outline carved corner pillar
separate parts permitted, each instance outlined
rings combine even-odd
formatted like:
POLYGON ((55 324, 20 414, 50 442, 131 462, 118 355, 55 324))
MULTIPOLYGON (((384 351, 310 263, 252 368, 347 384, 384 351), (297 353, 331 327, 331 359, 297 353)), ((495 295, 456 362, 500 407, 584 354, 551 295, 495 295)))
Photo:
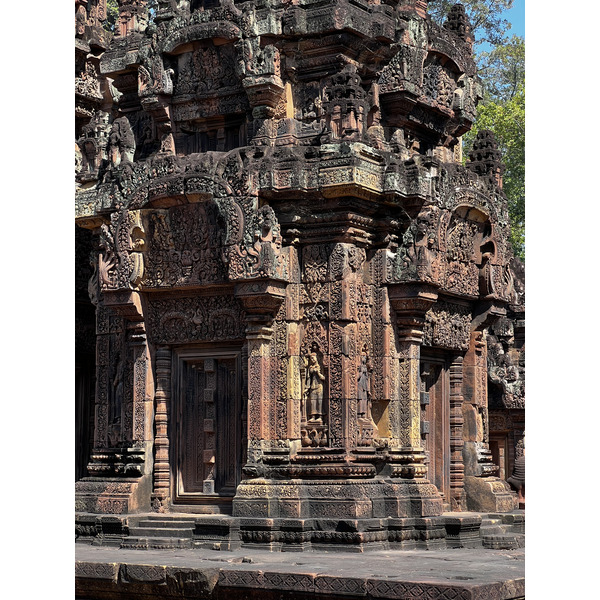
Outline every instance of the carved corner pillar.
POLYGON ((172 359, 171 350, 167 347, 161 347, 157 349, 155 357, 156 373, 155 414, 154 423, 155 423, 153 489, 151 500, 152 510, 158 512, 167 512, 170 499, 170 471, 168 425, 168 419, 171 391, 171 363, 172 359))
POLYGON ((494 464, 489 446, 489 423, 487 389, 488 372, 487 365, 487 345, 483 331, 472 331, 470 346, 464 358, 463 405, 463 439, 464 483, 468 510, 479 511, 508 512, 516 508, 516 494, 510 491, 508 484, 496 476, 499 467, 494 464))
POLYGON ((395 422, 391 424, 395 447, 390 453, 392 460, 401 466, 392 468, 401 477, 411 479, 424 478, 426 473, 425 454, 421 446, 420 401, 420 351, 425 323, 425 314, 437 299, 437 292, 434 286, 427 284, 393 284, 388 286, 389 302, 396 315, 396 330, 398 342, 399 368, 399 377, 396 401, 398 405, 395 422))
POLYGON ((277 395, 272 391, 274 376, 278 371, 275 354, 270 346, 274 345, 272 324, 276 314, 285 298, 285 282, 272 279, 261 279, 236 285, 235 296, 240 299, 246 313, 246 335, 248 363, 247 367, 248 379, 248 461, 244 469, 245 474, 257 475, 258 464, 262 462, 264 452, 277 438, 276 428, 277 414, 277 395))
POLYGON ((87 469, 89 475, 76 483, 76 508, 77 512, 124 514, 148 508, 151 488, 152 410, 154 384, 152 375, 141 300, 137 292, 130 290, 112 290, 102 292, 97 309, 97 347, 96 400, 94 430, 94 446, 87 469))

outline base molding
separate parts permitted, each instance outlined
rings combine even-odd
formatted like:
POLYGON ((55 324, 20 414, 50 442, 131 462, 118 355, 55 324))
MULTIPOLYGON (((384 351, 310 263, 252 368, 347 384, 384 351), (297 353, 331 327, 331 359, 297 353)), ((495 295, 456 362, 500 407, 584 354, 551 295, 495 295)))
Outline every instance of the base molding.
POLYGON ((518 508, 518 501, 516 493, 512 492, 506 482, 497 477, 492 476, 486 477, 465 476, 464 482, 467 499, 467 510, 477 512, 489 512, 508 513, 518 508))
POLYGON ((81 513, 92 513, 117 515, 126 514, 149 510, 150 506, 151 477, 147 475, 137 478, 100 478, 87 477, 75 482, 75 511, 81 513))

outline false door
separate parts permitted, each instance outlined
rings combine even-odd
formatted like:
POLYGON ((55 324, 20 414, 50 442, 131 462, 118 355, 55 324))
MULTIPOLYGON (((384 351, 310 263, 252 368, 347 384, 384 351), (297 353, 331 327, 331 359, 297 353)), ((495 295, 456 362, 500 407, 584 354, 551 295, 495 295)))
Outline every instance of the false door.
POLYGON ((205 508, 200 512, 230 512, 232 498, 240 479, 241 467, 242 408, 241 403, 241 361, 239 351, 205 352, 187 350, 176 353, 176 362, 174 399, 175 417, 173 421, 175 445, 174 468, 175 489, 173 496, 174 504, 185 504, 205 508))
POLYGON ((449 419, 450 407, 449 399, 450 393, 448 365, 448 361, 441 357, 429 356, 425 355, 421 360, 421 438, 426 457, 427 477, 431 482, 435 484, 444 499, 444 503, 450 504, 450 423, 449 419))

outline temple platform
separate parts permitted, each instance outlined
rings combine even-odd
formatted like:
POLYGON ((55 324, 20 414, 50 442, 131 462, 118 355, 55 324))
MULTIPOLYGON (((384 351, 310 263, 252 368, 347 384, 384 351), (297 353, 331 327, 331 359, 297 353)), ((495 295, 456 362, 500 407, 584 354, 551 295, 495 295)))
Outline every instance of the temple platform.
POLYGON ((351 552, 358 553, 391 550, 439 550, 461 548, 514 549, 525 547, 525 515, 523 509, 507 513, 447 512, 435 517, 423 518, 351 519, 292 519, 242 518, 225 515, 182 513, 149 513, 126 515, 102 515, 80 512, 76 516, 76 541, 83 545, 105 546, 128 550, 166 550, 201 549, 217 551, 232 551, 242 548, 262 551, 303 552, 351 552))
POLYGON ((132 599, 171 598, 280 600, 284 599, 305 600, 319 598, 334 600, 359 598, 376 599, 421 599, 516 600, 525 598, 524 549, 503 550, 472 548, 436 550, 399 550, 375 551, 364 554, 344 554, 323 552, 297 553, 270 552, 251 548, 245 548, 224 552, 205 549, 139 550, 76 543, 76 598, 94 600, 125 598, 132 599))

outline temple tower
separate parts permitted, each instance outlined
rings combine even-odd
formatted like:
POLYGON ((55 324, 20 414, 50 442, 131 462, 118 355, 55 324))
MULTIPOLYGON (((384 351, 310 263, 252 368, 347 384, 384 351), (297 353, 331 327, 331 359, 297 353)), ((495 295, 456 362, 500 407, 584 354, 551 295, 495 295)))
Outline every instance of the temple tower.
POLYGON ((482 139, 466 167, 461 164, 460 137, 471 128, 480 94, 472 52, 473 37, 462 6, 454 6, 443 28, 429 20, 426 0, 358 0, 160 1, 154 15, 142 0, 120 1, 117 30, 92 49, 91 1, 77 3, 78 43, 98 97, 77 131, 76 224, 89 232, 93 260, 89 291, 95 307, 96 371, 89 459, 77 484, 78 523, 90 523, 93 515, 111 516, 124 533, 128 518, 139 513, 206 515, 239 532, 241 542, 275 549, 429 547, 445 544, 444 510, 513 510, 515 497, 497 477, 490 450, 487 405, 487 331, 515 298, 508 239, 509 215, 493 138, 482 139))

